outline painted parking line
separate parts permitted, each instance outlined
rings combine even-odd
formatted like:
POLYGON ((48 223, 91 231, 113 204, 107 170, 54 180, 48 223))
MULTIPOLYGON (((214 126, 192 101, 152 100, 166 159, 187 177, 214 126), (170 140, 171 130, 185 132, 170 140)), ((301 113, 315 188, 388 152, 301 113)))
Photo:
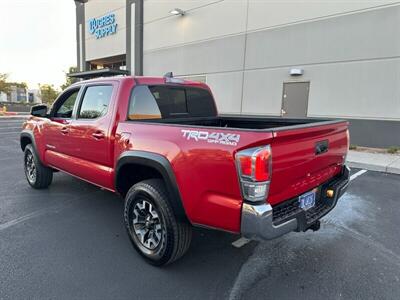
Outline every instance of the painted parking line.
POLYGON ((2 224, 0 224, 0 232, 8 228, 26 221, 33 218, 44 215, 52 210, 54 210, 54 208, 48 209, 50 208, 45 208, 47 209, 44 209, 34 212, 28 214, 9 221, 2 224))
POLYGON ((70 206, 73 202, 71 201, 82 198, 80 197, 82 196, 78 196, 60 203, 45 207, 36 211, 34 211, 18 217, 14 219, 7 221, 4 223, 0 223, 0 234, 4 231, 9 228, 28 221, 45 215, 49 215, 53 214, 58 213, 63 210, 70 206))
POLYGON ((237 240, 233 242, 232 241, 232 246, 234 246, 236 248, 240 248, 249 243, 252 240, 242 237, 237 240))
POLYGON ((350 181, 351 181, 364 174, 368 171, 366 170, 361 170, 359 171, 354 174, 350 176, 350 181))

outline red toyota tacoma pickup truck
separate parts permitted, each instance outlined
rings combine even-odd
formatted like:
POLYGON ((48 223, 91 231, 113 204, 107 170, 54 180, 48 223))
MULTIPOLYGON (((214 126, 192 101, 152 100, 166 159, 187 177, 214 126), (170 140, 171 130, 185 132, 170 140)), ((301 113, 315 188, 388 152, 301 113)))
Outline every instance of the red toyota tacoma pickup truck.
POLYGON ((349 144, 348 123, 340 120, 294 119, 218 115, 212 94, 207 84, 167 77, 132 77, 126 76, 94 79, 77 83, 63 91, 50 109, 43 105, 33 107, 30 118, 24 123, 20 141, 24 156, 25 173, 29 184, 36 189, 46 188, 51 184, 54 171, 62 171, 125 197, 123 218, 128 234, 136 250, 150 263, 160 265, 171 263, 183 255, 190 245, 192 225, 228 231, 252 239, 269 240, 293 231, 319 230, 319 219, 332 210, 347 187, 349 180, 349 169, 344 165, 349 144))

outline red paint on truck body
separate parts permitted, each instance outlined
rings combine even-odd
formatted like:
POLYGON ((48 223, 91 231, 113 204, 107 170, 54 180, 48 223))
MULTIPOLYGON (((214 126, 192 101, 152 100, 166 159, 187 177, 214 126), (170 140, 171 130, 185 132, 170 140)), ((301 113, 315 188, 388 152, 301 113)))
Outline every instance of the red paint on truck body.
MULTIPOLYGON (((115 191, 114 181, 116 164, 120 155, 129 150, 140 150, 159 154, 167 158, 172 167, 187 217, 191 223, 238 233, 240 229, 242 199, 234 157, 236 152, 247 148, 270 144, 272 151, 272 172, 269 196, 267 200, 270 204, 274 205, 299 195, 321 184, 339 173, 343 165, 348 146, 347 122, 312 126, 303 128, 271 131, 265 130, 244 130, 229 128, 203 127, 153 123, 127 120, 129 101, 132 89, 137 84, 165 84, 164 78, 132 77, 93 80, 79 84, 112 84, 114 88, 110 109, 105 116, 93 122, 83 121, 73 119, 67 122, 54 119, 31 117, 24 125, 24 130, 33 132, 39 157, 44 164, 66 172, 104 188, 115 191), (202 130, 210 132, 240 134, 240 142, 235 146, 209 143, 185 138, 182 129, 187 130, 202 130), (329 151, 317 157, 314 152, 315 143, 320 140, 328 140, 329 151), (104 132, 104 136, 100 141, 94 140, 92 134, 98 131, 104 132), (49 143, 56 143, 56 149, 48 148, 49 143), (63 134, 60 130, 66 126, 69 133, 63 134)), ((195 86, 209 90, 206 84, 184 81, 183 85, 195 86)))

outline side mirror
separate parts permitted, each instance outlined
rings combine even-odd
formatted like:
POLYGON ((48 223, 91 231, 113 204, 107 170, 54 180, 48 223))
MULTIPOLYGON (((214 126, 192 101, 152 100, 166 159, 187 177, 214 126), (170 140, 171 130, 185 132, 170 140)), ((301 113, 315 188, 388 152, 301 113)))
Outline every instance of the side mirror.
POLYGON ((30 114, 37 117, 46 117, 47 115, 48 107, 46 105, 40 104, 42 105, 36 105, 32 107, 31 106, 31 110, 30 114))

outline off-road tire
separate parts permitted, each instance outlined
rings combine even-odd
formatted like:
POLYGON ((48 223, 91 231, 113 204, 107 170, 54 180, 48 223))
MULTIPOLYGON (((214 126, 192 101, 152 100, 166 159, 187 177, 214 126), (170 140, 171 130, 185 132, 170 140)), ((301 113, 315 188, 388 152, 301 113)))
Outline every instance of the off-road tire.
POLYGON ((25 147, 24 154, 24 169, 27 180, 31 187, 35 189, 43 189, 48 187, 52 183, 53 175, 53 171, 49 168, 43 165, 40 161, 34 149, 30 143, 25 147))
POLYGON ((124 214, 125 225, 130 239, 134 247, 141 256, 149 263, 158 266, 166 265, 175 261, 184 255, 187 251, 190 245, 192 234, 192 226, 187 222, 178 221, 168 200, 168 196, 163 181, 158 179, 150 179, 138 183, 132 186, 128 192, 125 199, 124 214), (157 240, 156 236, 154 236, 156 229, 149 229, 145 223, 150 223, 154 226, 161 225, 161 238, 156 247, 155 246, 157 240), (151 236, 153 240, 151 246, 155 247, 154 249, 148 248, 141 240, 145 240, 146 234, 142 233, 147 231, 148 240, 146 242, 150 244, 149 240, 151 236), (146 213, 145 207, 149 208, 150 213, 146 213), (141 234, 137 234, 136 229, 141 234))

